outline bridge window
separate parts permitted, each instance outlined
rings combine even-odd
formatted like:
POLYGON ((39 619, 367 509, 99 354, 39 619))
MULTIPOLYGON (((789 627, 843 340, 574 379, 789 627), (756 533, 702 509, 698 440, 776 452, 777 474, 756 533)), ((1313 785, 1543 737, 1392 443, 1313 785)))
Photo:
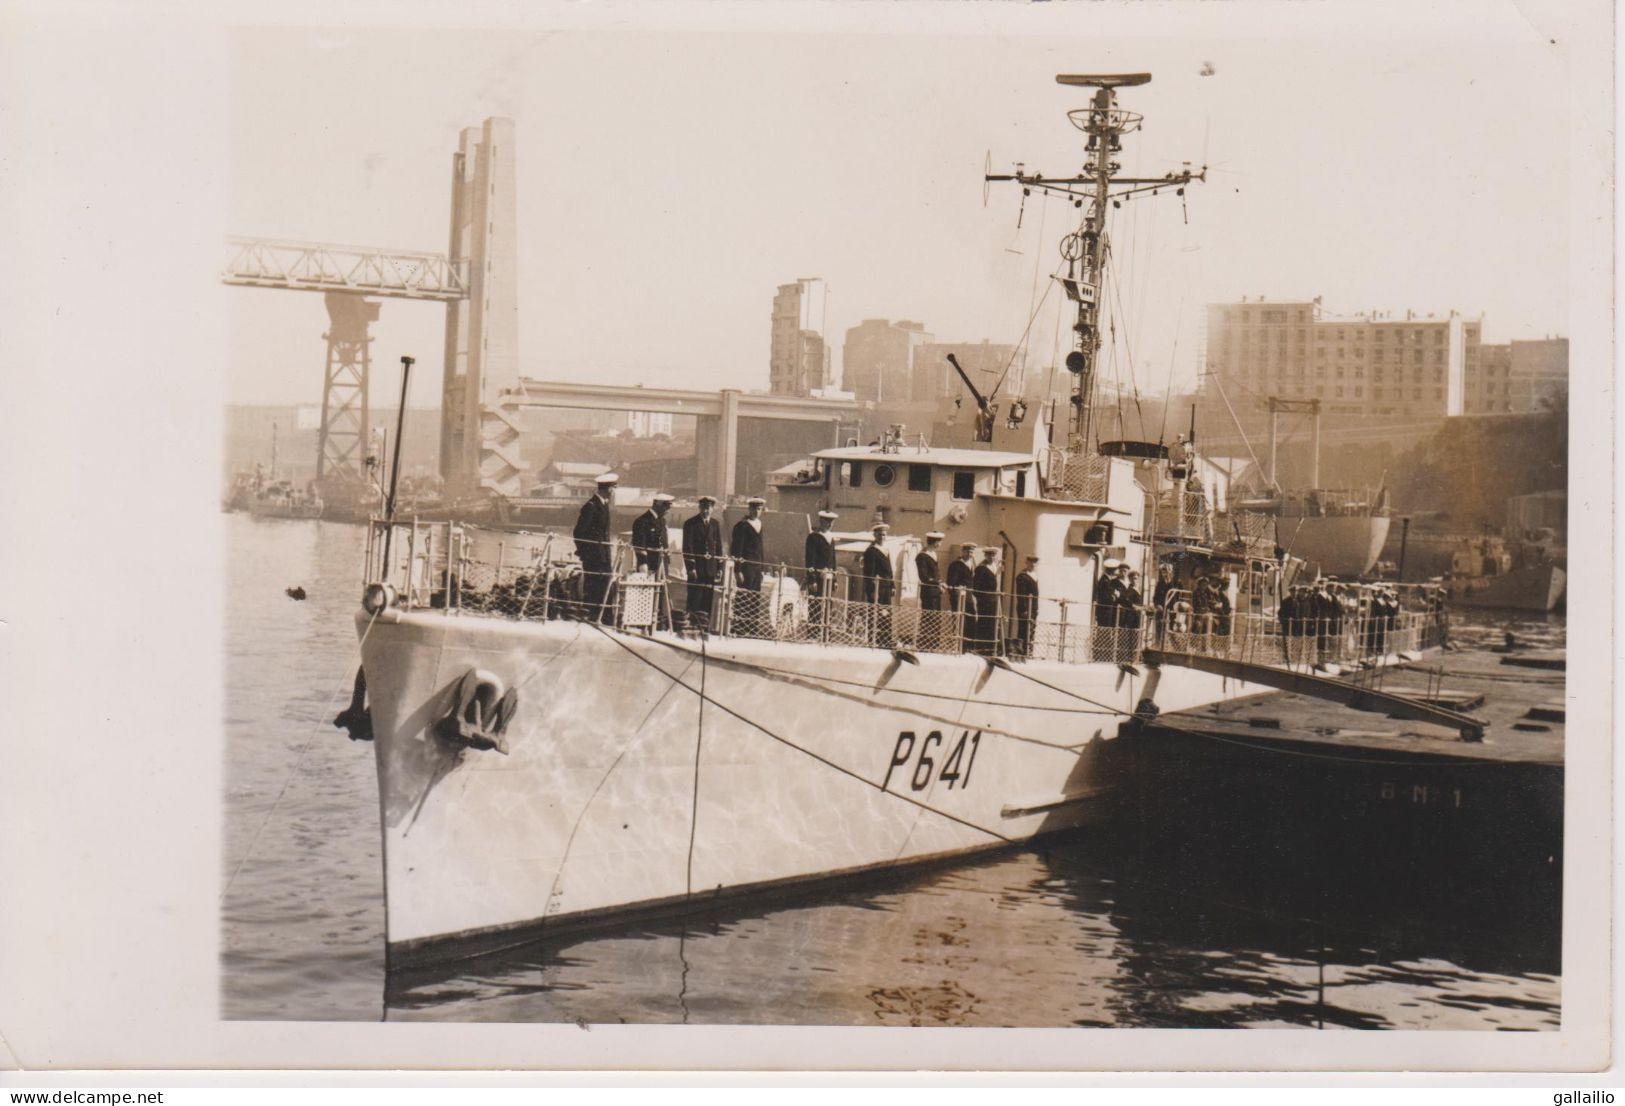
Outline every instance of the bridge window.
POLYGON ((925 464, 909 464, 908 469, 908 490, 916 492, 929 492, 932 488, 932 466, 925 464))
POLYGON ((846 467, 846 482, 848 486, 856 488, 862 485, 863 466, 861 462, 847 462, 846 467))
POLYGON ((1017 497, 1026 497, 1027 475, 1027 469, 1021 469, 1016 472, 1015 481, 1015 493, 1017 497))
POLYGON ((974 498, 975 492, 975 473, 968 471, 955 471, 953 478, 952 498, 956 500, 970 500, 974 498))

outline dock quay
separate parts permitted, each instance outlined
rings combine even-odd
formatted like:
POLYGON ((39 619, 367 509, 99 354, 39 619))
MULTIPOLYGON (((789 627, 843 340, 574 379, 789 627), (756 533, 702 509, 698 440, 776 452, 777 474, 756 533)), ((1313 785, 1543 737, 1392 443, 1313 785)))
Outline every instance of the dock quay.
MULTIPOLYGON (((1382 691, 1468 712, 1487 723, 1482 741, 1464 741, 1455 728, 1395 718, 1289 693, 1275 693, 1157 717, 1124 731, 1114 755, 1121 775, 1124 822, 1136 831, 1146 849, 1200 880, 1209 869, 1245 867, 1292 872, 1295 884, 1312 884, 1318 916, 1385 903, 1391 916, 1442 918, 1459 927, 1475 919, 1464 903, 1483 907, 1476 920, 1529 940, 1542 933, 1555 942, 1560 925, 1564 801, 1565 691, 1562 651, 1494 651, 1478 648, 1445 653, 1380 675, 1382 691)), ((1249 881, 1267 899, 1268 881, 1249 881)))

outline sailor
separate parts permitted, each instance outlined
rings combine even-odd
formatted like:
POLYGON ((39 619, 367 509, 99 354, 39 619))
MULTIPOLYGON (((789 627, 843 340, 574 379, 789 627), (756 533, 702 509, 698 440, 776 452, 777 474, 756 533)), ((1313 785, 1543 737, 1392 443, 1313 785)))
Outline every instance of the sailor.
POLYGON ((616 473, 604 473, 596 478, 595 492, 581 507, 573 532, 575 550, 583 572, 583 599, 588 620, 604 621, 609 613, 609 592, 612 575, 610 527, 610 507, 618 481, 616 473))
POLYGON ((960 646, 963 651, 970 651, 973 612, 970 601, 970 592, 974 579, 976 544, 969 542, 960 545, 960 557, 947 566, 945 578, 945 591, 950 627, 956 614, 962 618, 959 631, 961 638, 960 646))
POLYGON ((1178 589, 1172 564, 1162 563, 1158 568, 1158 579, 1154 588, 1152 606, 1160 613, 1165 609, 1169 601, 1170 593, 1178 589))
POLYGON ((921 610, 937 612, 942 606, 942 587, 939 577, 938 561, 940 546, 944 536, 941 531, 932 531, 925 535, 926 545, 915 557, 916 572, 919 583, 921 610))
POLYGON ((1015 654, 1024 658, 1031 656, 1034 631, 1038 613, 1040 594, 1036 573, 1039 557, 1035 555, 1027 555, 1023 570, 1016 576, 1014 584, 1015 642, 1015 654))
POLYGON ((1094 616, 1094 660, 1114 660, 1118 651, 1116 647, 1116 633, 1121 607, 1121 596, 1123 588, 1117 575, 1123 563, 1115 558, 1107 558, 1102 562, 1100 574, 1095 585, 1093 594, 1094 616))
POLYGON ((816 528, 808 533, 804 548, 804 561, 806 569, 805 590, 809 598, 808 607, 809 619, 815 630, 823 623, 826 611, 826 597, 831 593, 836 560, 834 538, 831 532, 837 513, 828 509, 818 512, 816 528))
POLYGON ((747 499, 747 516, 735 523, 730 535, 729 554, 734 564, 736 632, 748 636, 758 636, 763 629, 763 611, 760 594, 763 572, 762 511, 766 502, 761 496, 747 499))
POLYGON ((716 500, 710 496, 700 496, 698 502, 699 513, 685 521, 683 528, 683 554, 688 581, 687 594, 687 611, 690 624, 702 630, 709 628, 714 590, 720 575, 723 549, 719 522, 711 516, 716 500))
POLYGON ((997 650, 999 609, 999 579, 996 564, 1000 549, 989 546, 982 551, 982 561, 974 570, 971 596, 973 615, 969 620, 970 626, 971 651, 987 656, 993 655, 997 650))
POLYGON ((669 541, 666 516, 674 499, 670 494, 662 492, 653 496, 651 507, 634 521, 632 532, 632 542, 638 568, 657 576, 665 575, 669 541))
POLYGON ((1141 609, 1144 599, 1140 588, 1141 578, 1140 573, 1131 570, 1127 573, 1125 583, 1120 598, 1119 626, 1135 632, 1132 636, 1136 636, 1142 621, 1141 609))
POLYGON ((873 632, 872 639, 875 645, 888 648, 892 646, 891 605, 894 588, 894 574, 890 558, 884 545, 890 527, 884 523, 876 523, 872 529, 872 542, 864 550, 861 563, 864 601, 871 606, 873 632))

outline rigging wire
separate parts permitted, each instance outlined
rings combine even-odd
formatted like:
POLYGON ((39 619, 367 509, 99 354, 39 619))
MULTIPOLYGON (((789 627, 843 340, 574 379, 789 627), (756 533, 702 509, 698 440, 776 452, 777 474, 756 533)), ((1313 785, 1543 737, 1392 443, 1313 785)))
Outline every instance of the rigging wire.
MULTIPOLYGON (((1122 337, 1125 353, 1127 367, 1141 435, 1145 434, 1145 422, 1133 359, 1131 341, 1126 328, 1122 337)), ((1116 255, 1109 242, 1106 248, 1108 266, 1113 274, 1112 282, 1112 290, 1118 306, 1118 316, 1126 318, 1126 311, 1122 304, 1120 283, 1116 278, 1116 255)))

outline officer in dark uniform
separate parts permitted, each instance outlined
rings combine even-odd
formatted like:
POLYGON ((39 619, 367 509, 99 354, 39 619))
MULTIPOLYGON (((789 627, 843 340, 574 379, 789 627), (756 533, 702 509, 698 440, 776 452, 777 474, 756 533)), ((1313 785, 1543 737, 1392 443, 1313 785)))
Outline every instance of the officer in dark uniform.
POLYGON ((766 500, 760 497, 751 497, 747 502, 748 515, 734 524, 730 535, 729 554, 734 564, 735 594, 735 632, 748 636, 759 636, 764 630, 763 609, 760 592, 763 576, 764 563, 762 529, 762 512, 766 500))
POLYGON ((818 512, 817 528, 808 533, 804 546, 804 562, 806 570, 804 588, 808 598, 808 616, 814 636, 818 635, 827 615, 826 600, 833 587, 833 575, 836 565, 834 538, 831 531, 838 514, 830 509, 818 512))
POLYGON ((609 613, 609 590, 612 577, 610 526, 610 506, 619 479, 613 472, 597 476, 595 493, 582 505, 573 532, 575 550, 583 572, 583 599, 588 620, 605 621, 609 613))
POLYGON ((1021 657, 1031 657, 1032 645, 1039 604, 1040 593, 1035 571, 1040 558, 1035 555, 1028 555, 1025 559, 1025 568, 1015 578, 1014 586, 1015 626, 1015 654, 1021 657))
POLYGON ((977 546, 973 543, 963 543, 961 547, 961 557, 948 566, 945 579, 948 610, 963 617, 962 636, 962 649, 969 652, 971 647, 972 611, 970 601, 970 591, 974 581, 974 556, 977 546))
POLYGON ((1109 558, 1102 562, 1101 570, 1093 591, 1094 625, 1094 659, 1098 661, 1115 660, 1117 655, 1116 633, 1121 609, 1121 601, 1123 586, 1118 577, 1118 571, 1123 567, 1120 561, 1109 558))
POLYGON ((891 606, 894 590, 894 573, 890 557, 883 545, 890 527, 884 523, 878 523, 873 527, 871 544, 864 550, 862 558, 863 593, 865 603, 871 605, 874 644, 887 648, 892 646, 891 606))
POLYGON ((942 608, 942 587, 939 577, 938 557, 943 534, 938 531, 931 531, 925 535, 926 545, 915 557, 915 565, 920 591, 920 606, 923 611, 937 612, 942 608))
POLYGON ((686 521, 683 527, 683 556, 688 579, 687 608, 690 624, 702 629, 708 629, 713 608, 714 589, 719 581, 723 551, 720 523, 712 515, 715 499, 709 496, 701 496, 698 501, 699 513, 686 521))
POLYGON ((659 493, 652 497, 652 507, 633 522, 632 541, 638 569, 660 577, 665 574, 668 546, 668 532, 666 517, 674 498, 666 493, 659 493))
POLYGON ((999 579, 995 563, 999 552, 998 547, 988 547, 983 550, 983 560, 974 570, 971 598, 974 611, 974 635, 971 650, 989 657, 995 653, 997 646, 997 625, 999 614, 999 579))

